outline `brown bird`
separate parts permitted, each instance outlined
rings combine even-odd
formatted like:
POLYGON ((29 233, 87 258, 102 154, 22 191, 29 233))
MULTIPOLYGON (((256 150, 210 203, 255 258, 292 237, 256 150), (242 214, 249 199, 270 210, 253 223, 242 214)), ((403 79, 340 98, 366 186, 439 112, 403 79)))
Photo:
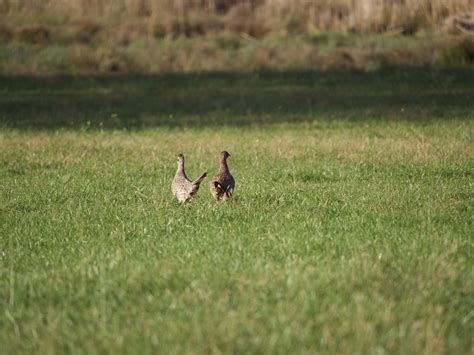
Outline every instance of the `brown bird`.
POLYGON ((200 184, 207 174, 205 171, 200 177, 193 181, 189 180, 185 174, 184 165, 184 158, 183 154, 179 154, 177 160, 177 170, 174 178, 172 182, 171 187, 173 194, 178 200, 180 202, 185 202, 189 201, 194 198, 200 186, 200 184))
POLYGON ((229 199, 232 195, 235 187, 235 181, 229 170, 227 163, 227 159, 231 155, 226 151, 222 151, 219 156, 219 161, 220 165, 219 170, 216 176, 214 176, 210 183, 210 187, 211 193, 215 200, 220 201, 225 201, 229 199))

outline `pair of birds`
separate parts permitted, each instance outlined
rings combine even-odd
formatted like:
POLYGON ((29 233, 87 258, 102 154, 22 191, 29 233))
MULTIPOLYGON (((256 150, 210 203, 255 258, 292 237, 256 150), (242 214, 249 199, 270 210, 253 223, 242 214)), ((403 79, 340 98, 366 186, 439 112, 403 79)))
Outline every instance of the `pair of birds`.
MULTIPOLYGON (((207 176, 207 172, 204 173, 199 177, 193 181, 189 180, 185 173, 184 164, 184 158, 183 154, 179 154, 177 158, 177 170, 171 185, 172 192, 179 202, 186 202, 195 197, 202 181, 207 176)), ((227 159, 231 155, 226 151, 222 151, 219 156, 219 172, 214 176, 210 182, 210 187, 211 193, 215 200, 220 201, 226 201, 232 196, 235 186, 235 181, 229 170, 227 163, 227 159)))

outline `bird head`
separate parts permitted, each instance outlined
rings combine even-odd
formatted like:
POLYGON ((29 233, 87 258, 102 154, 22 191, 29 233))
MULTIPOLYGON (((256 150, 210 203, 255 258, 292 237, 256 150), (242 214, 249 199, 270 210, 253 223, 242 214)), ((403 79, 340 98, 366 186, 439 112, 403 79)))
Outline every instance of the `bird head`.
POLYGON ((177 157, 177 162, 180 163, 184 163, 184 156, 183 154, 179 154, 177 157))
POLYGON ((229 153, 226 151, 222 151, 220 154, 221 159, 225 160, 232 155, 229 154, 231 153, 229 153))

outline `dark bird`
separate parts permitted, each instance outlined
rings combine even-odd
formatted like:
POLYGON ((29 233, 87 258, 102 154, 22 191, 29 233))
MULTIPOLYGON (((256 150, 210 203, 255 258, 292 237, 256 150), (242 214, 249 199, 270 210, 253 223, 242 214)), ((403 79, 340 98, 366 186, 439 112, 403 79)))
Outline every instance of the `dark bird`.
POLYGON ((235 187, 235 181, 233 177, 230 172, 229 168, 227 164, 227 159, 231 155, 226 151, 222 151, 219 156, 219 162, 220 166, 217 175, 213 177, 210 183, 210 187, 211 193, 215 200, 220 201, 225 201, 229 199, 232 195, 235 187))
POLYGON ((172 182, 171 187, 173 194, 178 200, 180 202, 185 202, 190 200, 195 197, 196 194, 199 189, 200 184, 207 174, 205 171, 200 177, 193 181, 189 180, 186 175, 184 168, 184 158, 183 154, 179 154, 177 158, 177 170, 174 178, 172 182))

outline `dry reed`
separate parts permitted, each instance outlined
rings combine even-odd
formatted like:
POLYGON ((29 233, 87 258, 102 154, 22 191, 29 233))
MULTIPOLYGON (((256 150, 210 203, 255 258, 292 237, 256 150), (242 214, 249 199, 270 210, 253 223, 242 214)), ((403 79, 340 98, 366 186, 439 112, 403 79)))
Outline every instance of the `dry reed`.
POLYGON ((12 17, 52 19, 55 15, 64 21, 91 19, 100 20, 101 23, 118 23, 125 24, 136 21, 146 22, 153 33, 160 35, 166 33, 170 35, 200 35, 212 30, 217 31, 224 29, 247 32, 253 22, 254 31, 257 36, 271 30, 285 33, 322 31, 326 30, 339 31, 353 31, 364 33, 399 31, 410 34, 423 27, 439 29, 451 18, 474 10, 474 0, 0 0, 0 17, 5 21, 12 17))
POLYGON ((385 65, 461 65, 472 64, 474 60, 474 0, 0 0, 0 44, 6 54, 0 60, 0 73, 115 72, 160 72, 177 71, 318 68, 324 69, 341 68, 373 69, 385 65), (202 36, 202 40, 175 40, 202 36), (379 38, 378 42, 370 40, 371 36, 379 38))

